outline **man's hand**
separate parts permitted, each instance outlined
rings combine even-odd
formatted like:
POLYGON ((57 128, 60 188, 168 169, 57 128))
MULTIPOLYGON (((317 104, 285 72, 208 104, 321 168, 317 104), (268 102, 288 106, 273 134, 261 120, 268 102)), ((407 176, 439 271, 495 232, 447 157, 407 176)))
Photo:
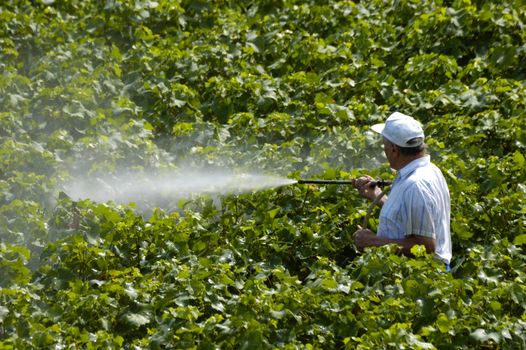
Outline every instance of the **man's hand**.
POLYGON ((353 238, 356 246, 361 252, 365 247, 372 246, 377 246, 377 241, 376 243, 377 238, 376 234, 372 231, 368 229, 360 229, 356 231, 355 231, 353 235, 353 238))
POLYGON ((353 185, 359 192, 362 196, 372 201, 379 195, 381 194, 381 189, 377 186, 371 186, 371 181, 375 181, 372 177, 368 175, 351 180, 353 185))

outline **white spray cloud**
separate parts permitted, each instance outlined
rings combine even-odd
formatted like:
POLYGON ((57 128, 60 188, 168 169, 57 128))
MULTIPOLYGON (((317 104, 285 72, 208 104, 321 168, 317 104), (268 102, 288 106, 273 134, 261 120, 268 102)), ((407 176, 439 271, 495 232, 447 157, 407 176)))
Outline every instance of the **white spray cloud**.
POLYGON ((213 194, 217 195, 238 194, 277 187, 296 183, 296 180, 275 176, 252 173, 237 173, 226 170, 200 170, 191 169, 162 174, 150 173, 136 173, 124 172, 106 176, 99 176, 77 177, 63 186, 65 191, 73 200, 88 199, 99 202, 111 201, 122 204, 133 202, 140 207, 146 205, 156 205, 160 206, 164 203, 201 194, 213 194))

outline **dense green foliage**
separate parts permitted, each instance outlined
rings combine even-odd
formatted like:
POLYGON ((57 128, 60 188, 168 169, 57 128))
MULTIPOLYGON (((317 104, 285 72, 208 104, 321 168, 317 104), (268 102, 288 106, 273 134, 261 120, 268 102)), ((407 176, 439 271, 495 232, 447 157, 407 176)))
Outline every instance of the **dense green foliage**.
POLYGON ((0 348, 98 348, 299 349, 455 348, 526 349, 526 82, 526 7, 521 0, 489 1, 465 0, 335 1, 263 0, 259 1, 197 0, 4 0, 0 6, 0 297, 0 348), (157 209, 145 218, 130 205, 73 200, 60 191, 62 183, 83 175, 96 176, 118 170, 175 169, 183 165, 251 169, 292 177, 348 178, 365 173, 384 178, 393 176, 387 165, 378 161, 382 143, 367 128, 397 109, 414 116, 425 125, 430 154, 447 178, 452 196, 453 274, 444 273, 441 265, 415 249, 416 258, 399 257, 389 246, 356 254, 350 236, 364 216, 368 205, 349 187, 290 186, 243 195, 197 196, 172 208, 157 209))

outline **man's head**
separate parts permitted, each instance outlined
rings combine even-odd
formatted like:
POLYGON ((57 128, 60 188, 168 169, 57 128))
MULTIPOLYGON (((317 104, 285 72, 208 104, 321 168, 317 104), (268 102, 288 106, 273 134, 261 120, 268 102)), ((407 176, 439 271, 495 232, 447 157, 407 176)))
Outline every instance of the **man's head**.
POLYGON ((420 157, 425 154, 424 134, 422 126, 417 120, 407 115, 397 112, 389 116, 385 123, 372 125, 372 130, 381 134, 384 136, 384 150, 387 158, 391 166, 397 170, 412 160, 420 157))
POLYGON ((422 126, 417 120, 407 115, 397 112, 393 112, 387 119, 385 123, 380 124, 376 124, 371 127, 373 131, 380 133, 392 143, 400 147, 409 148, 416 147, 424 143, 424 134, 422 126))

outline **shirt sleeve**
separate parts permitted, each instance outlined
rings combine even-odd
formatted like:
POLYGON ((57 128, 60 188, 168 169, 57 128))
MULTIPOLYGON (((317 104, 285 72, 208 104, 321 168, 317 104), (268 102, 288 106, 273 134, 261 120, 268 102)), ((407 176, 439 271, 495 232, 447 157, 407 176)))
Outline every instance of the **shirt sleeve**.
POLYGON ((426 237, 435 238, 435 227, 434 214, 436 210, 436 200, 430 191, 420 184, 416 184, 408 189, 405 194, 407 206, 407 214, 405 232, 405 236, 414 235, 424 236, 426 237))

